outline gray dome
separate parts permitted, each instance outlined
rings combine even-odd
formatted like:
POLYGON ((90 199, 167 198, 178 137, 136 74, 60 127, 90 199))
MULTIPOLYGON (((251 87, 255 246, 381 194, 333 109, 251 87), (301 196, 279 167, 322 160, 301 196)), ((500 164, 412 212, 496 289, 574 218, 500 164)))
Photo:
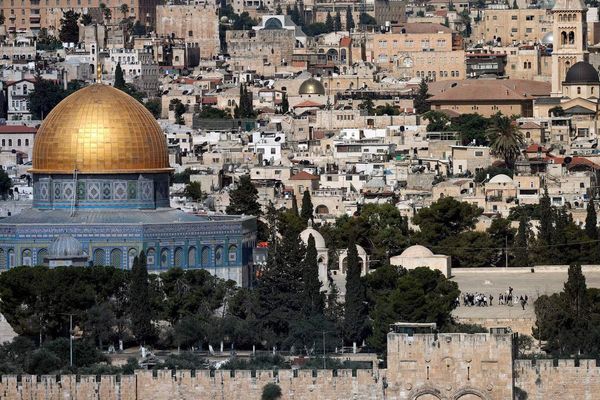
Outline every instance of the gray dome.
POLYGON ((541 42, 541 43, 547 46, 549 45, 553 45, 553 32, 548 32, 542 37, 541 42))
POLYGON ((81 243, 76 239, 69 235, 61 235, 54 239, 49 248, 49 257, 75 257, 82 256, 83 252, 81 243))
POLYGON ((600 83, 598 72, 592 65, 583 61, 581 61, 574 64, 568 71, 566 75, 565 82, 567 84, 595 84, 600 83))
POLYGON ((325 95, 325 89, 322 83, 318 80, 314 78, 309 78, 302 83, 299 89, 299 95, 325 95))

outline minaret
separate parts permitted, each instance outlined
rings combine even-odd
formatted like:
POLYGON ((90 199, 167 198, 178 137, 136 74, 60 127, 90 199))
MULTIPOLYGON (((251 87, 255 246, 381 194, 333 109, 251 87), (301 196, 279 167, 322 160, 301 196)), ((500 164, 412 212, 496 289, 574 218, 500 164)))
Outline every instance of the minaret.
POLYGON ((587 27, 586 18, 587 8, 582 0, 557 0, 552 10, 553 18, 553 42, 552 65, 552 97, 562 97, 562 84, 569 68, 577 62, 588 60, 587 43, 587 27))

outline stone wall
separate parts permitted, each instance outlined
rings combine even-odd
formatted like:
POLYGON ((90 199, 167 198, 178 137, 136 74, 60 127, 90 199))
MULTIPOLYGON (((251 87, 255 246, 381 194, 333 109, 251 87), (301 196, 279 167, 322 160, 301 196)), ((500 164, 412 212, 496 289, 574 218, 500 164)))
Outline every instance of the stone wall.
POLYGON ((75 400, 101 399, 106 400, 193 400, 201 399, 260 400, 263 386, 273 381, 282 388, 283 400, 491 400, 600 399, 600 369, 594 360, 582 360, 576 365, 574 360, 513 360, 512 335, 506 334, 419 334, 411 335, 390 333, 388 337, 388 370, 342 370, 220 371, 140 371, 128 376, 2 376, 0 382, 0 399, 15 400, 35 399, 56 400, 70 399, 75 400))
POLYGON ((596 364, 596 360, 580 360, 579 365, 575 367, 575 360, 557 360, 555 365, 555 360, 516 360, 514 364, 515 388, 515 393, 523 393, 520 399, 534 400, 557 399, 600 399, 600 369, 596 364))

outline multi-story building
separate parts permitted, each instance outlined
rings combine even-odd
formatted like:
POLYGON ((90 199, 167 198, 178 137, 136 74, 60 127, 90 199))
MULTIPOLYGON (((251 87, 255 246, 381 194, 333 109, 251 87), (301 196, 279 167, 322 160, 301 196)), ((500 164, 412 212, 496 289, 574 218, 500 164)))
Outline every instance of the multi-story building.
POLYGON ((32 120, 32 115, 29 108, 29 94, 34 90, 34 81, 29 79, 22 79, 14 82, 10 82, 6 85, 7 93, 7 119, 11 121, 28 120, 32 120))
POLYGON ((161 5, 156 8, 156 32, 159 36, 168 37, 174 36, 185 40, 188 45, 200 48, 200 59, 210 59, 218 54, 220 49, 218 11, 215 3, 207 3, 196 5, 161 5))
POLYGON ((500 42, 507 45, 513 42, 530 42, 541 41, 544 35, 552 31, 552 15, 545 9, 535 9, 528 8, 524 9, 486 9, 482 11, 481 20, 475 25, 470 39, 475 42, 500 42))
POLYGON ((35 33, 42 28, 53 30, 60 28, 60 21, 64 11, 73 10, 79 13, 87 13, 91 9, 99 9, 101 4, 105 4, 111 11, 113 18, 131 17, 145 24, 154 25, 157 5, 161 4, 159 0, 130 0, 126 2, 112 0, 3 0, 0 4, 2 12, 6 19, 5 24, 9 33, 23 32, 29 30, 35 33), (122 12, 121 7, 124 3, 129 6, 129 11, 125 16, 122 12))
POLYGON ((465 78, 465 59, 460 38, 447 27, 441 25, 412 23, 390 28, 389 32, 372 34, 368 36, 367 45, 367 60, 376 63, 381 69, 397 74, 403 78, 424 78, 430 80, 437 80, 465 78))

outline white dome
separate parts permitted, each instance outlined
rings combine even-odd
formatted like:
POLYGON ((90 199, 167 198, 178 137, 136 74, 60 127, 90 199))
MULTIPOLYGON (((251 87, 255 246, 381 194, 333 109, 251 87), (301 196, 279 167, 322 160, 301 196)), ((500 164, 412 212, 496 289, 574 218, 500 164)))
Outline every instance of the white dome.
POLYGON ((360 255, 365 255, 367 254, 364 248, 361 246, 357 244, 356 243, 357 253, 360 255))
POLYGON ((490 179, 489 183, 513 183, 513 179, 510 177, 504 174, 499 174, 490 179))
POLYGON ((542 37, 541 42, 542 44, 547 45, 553 44, 553 40, 554 40, 553 36, 553 32, 548 32, 542 37))
POLYGON ((49 249, 49 255, 52 257, 78 257, 83 255, 82 244, 76 239, 69 235, 60 235, 50 244, 49 249))
POLYGON ((315 245, 316 249, 324 249, 326 248, 325 241, 322 235, 317 231, 311 227, 308 227, 300 233, 300 237, 304 244, 308 246, 308 240, 310 235, 312 235, 315 241, 315 245))
POLYGON ((409 247, 402 252, 400 256, 401 257, 421 258, 426 257, 430 257, 434 255, 432 251, 425 247, 421 245, 414 245, 410 247, 409 247))

